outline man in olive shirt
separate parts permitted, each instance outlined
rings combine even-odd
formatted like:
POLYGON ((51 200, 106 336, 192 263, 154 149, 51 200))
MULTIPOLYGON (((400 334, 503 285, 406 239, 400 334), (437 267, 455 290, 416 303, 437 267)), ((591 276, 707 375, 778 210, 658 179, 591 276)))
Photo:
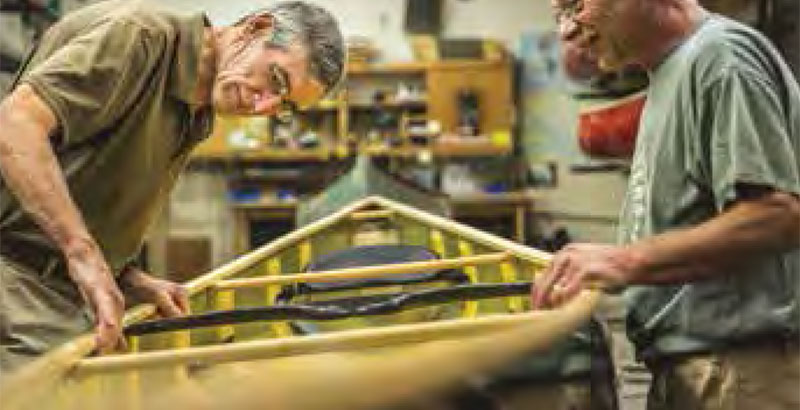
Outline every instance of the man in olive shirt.
POLYGON ((293 107, 312 104, 333 88, 342 78, 344 55, 341 35, 333 18, 321 8, 298 2, 280 3, 249 15, 230 27, 211 27, 203 14, 184 14, 166 8, 165 2, 142 0, 112 0, 94 4, 64 17, 47 32, 22 69, 9 96, 0 105, 0 251, 0 369, 8 370, 90 328, 94 321, 99 349, 108 351, 119 343, 124 302, 120 287, 139 299, 155 303, 163 316, 177 315, 187 310, 186 296, 178 285, 149 276, 131 264, 140 249, 144 235, 165 201, 192 148, 210 133, 213 112, 243 115, 289 115, 293 107))
POLYGON ((639 129, 626 200, 620 221, 620 245, 575 244, 558 253, 532 295, 539 306, 561 303, 586 285, 613 288, 627 286, 628 331, 640 357, 654 374, 647 406, 651 409, 800 409, 800 351, 800 249, 800 88, 785 63, 765 38, 748 27, 705 11, 692 0, 554 0, 562 38, 581 46, 611 70, 635 63, 649 69, 651 82, 639 129))

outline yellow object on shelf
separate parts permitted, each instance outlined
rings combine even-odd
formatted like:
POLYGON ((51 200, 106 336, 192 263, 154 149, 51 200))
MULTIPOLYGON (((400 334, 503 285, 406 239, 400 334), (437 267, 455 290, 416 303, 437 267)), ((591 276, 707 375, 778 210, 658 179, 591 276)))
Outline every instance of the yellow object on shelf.
POLYGON ((508 148, 512 147, 512 138, 511 134, 509 130, 497 130, 492 132, 490 136, 491 141, 494 146, 508 148))

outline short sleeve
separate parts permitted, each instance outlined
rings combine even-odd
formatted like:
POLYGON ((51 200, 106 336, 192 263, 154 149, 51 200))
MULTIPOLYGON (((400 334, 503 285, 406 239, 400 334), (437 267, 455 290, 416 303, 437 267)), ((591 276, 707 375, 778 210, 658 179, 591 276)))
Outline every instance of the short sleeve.
POLYGON ((756 73, 730 69, 712 84, 706 96, 706 106, 711 117, 709 148, 712 183, 718 209, 722 209, 738 198, 737 184, 751 184, 769 187, 786 192, 800 193, 800 179, 798 169, 797 135, 791 135, 789 127, 788 108, 779 96, 780 92, 774 83, 756 73))
POLYGON ((54 112, 58 120, 63 144, 80 142, 111 128, 129 111, 136 100, 147 91, 148 82, 152 80, 154 70, 163 51, 164 43, 144 28, 133 23, 122 20, 105 22, 85 31, 72 39, 33 67, 21 77, 21 82, 29 84, 54 112))

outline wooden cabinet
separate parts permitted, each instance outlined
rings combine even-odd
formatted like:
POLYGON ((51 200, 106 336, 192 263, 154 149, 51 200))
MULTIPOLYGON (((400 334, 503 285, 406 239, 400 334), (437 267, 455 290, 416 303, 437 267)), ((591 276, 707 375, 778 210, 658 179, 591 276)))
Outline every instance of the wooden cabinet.
POLYGON ((497 132, 509 132, 513 124, 513 110, 510 73, 511 69, 507 61, 497 61, 478 64, 443 64, 435 65, 429 69, 427 77, 430 105, 429 116, 441 121, 445 133, 457 133, 458 115, 457 95, 463 90, 471 90, 477 94, 480 114, 480 133, 488 135, 497 132))

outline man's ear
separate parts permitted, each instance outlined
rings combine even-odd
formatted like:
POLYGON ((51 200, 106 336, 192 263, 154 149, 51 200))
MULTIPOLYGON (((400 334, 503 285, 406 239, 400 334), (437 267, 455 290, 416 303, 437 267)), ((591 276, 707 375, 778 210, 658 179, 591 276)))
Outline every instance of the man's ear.
POLYGON ((244 23, 244 33, 252 35, 259 35, 272 28, 274 21, 272 15, 265 13, 253 15, 247 18, 244 23))

